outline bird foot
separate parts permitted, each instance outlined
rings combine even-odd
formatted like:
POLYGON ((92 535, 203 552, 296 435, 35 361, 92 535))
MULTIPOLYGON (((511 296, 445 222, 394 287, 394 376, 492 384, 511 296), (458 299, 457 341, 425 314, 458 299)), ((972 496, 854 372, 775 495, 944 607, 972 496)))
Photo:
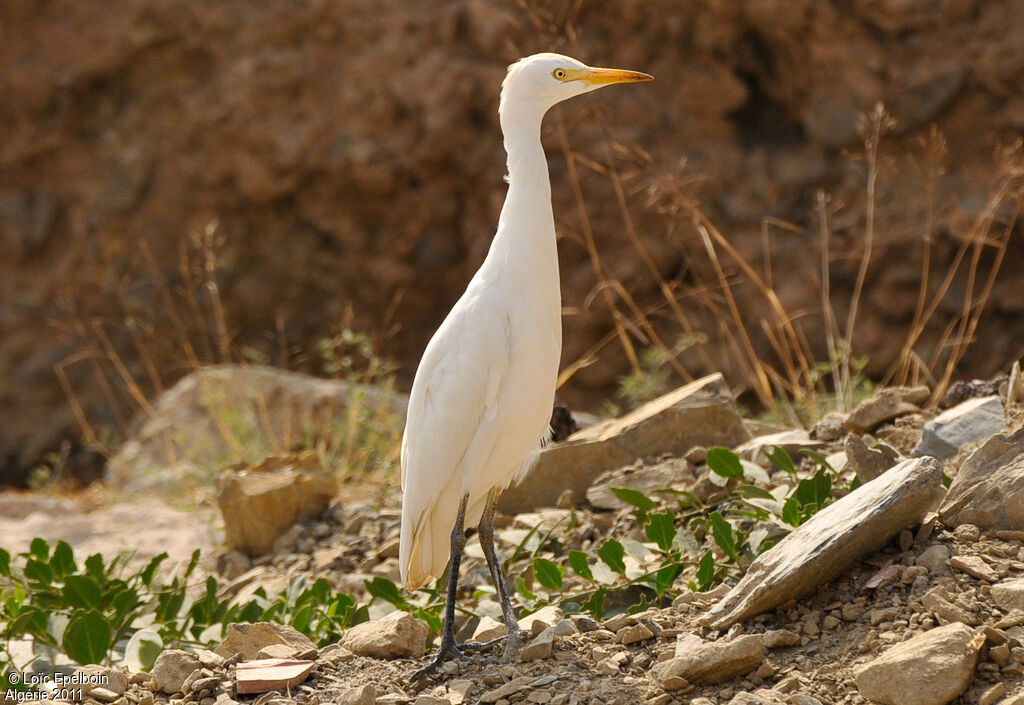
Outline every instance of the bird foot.
POLYGON ((443 663, 450 658, 465 661, 473 660, 463 653, 454 642, 446 645, 442 644, 435 656, 427 665, 413 673, 411 677, 413 681, 419 681, 424 679, 439 669, 443 663))

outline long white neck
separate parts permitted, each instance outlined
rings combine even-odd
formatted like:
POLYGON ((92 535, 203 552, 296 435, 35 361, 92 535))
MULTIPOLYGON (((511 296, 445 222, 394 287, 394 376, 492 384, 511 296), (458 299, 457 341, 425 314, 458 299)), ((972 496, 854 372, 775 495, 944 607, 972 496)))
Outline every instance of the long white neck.
POLYGON ((561 304, 557 252, 548 168, 541 141, 541 122, 546 108, 528 103, 507 104, 503 101, 499 112, 506 150, 509 188, 499 219, 497 231, 483 268, 499 270, 502 278, 509 277, 521 295, 533 301, 543 302, 543 314, 560 331, 561 304))

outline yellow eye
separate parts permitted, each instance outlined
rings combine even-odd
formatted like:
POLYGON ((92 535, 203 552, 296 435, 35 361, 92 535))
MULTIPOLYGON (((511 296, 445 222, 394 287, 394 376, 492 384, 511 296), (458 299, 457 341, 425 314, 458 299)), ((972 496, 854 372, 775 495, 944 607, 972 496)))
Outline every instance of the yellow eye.
POLYGON ((553 71, 553 75, 556 79, 563 80, 566 76, 566 71, 560 68, 553 71))

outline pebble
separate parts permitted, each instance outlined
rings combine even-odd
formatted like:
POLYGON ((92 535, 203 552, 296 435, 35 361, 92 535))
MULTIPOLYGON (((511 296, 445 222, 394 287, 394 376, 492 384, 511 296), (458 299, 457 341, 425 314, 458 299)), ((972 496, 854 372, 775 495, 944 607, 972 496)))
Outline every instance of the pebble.
POLYGON ((950 559, 950 567, 966 573, 976 578, 990 582, 996 582, 999 578, 998 574, 982 559, 976 556, 955 556, 950 559))
POLYGON ((981 533, 979 527, 973 524, 968 523, 959 525, 955 528, 953 534, 956 541, 962 543, 973 543, 979 540, 981 533))
POLYGON ((655 635, 647 626, 642 623, 623 627, 617 631, 616 636, 618 641, 625 645, 631 644, 652 639, 655 635))
POLYGON ((996 702, 1006 694, 1006 687, 1004 683, 998 682, 984 691, 979 697, 977 703, 979 705, 995 705, 996 702))
POLYGON ((936 544, 928 548, 917 557, 915 564, 926 568, 930 575, 942 575, 950 573, 950 553, 948 547, 942 544, 936 544))

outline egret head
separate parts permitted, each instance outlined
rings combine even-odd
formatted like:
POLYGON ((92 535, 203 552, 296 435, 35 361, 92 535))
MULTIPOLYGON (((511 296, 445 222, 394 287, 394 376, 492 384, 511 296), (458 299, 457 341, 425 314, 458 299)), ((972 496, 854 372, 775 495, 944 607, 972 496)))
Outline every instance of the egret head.
POLYGON ((558 102, 615 83, 622 83, 648 81, 654 79, 650 75, 634 71, 590 67, 575 59, 555 53, 540 53, 523 58, 510 66, 502 88, 500 110, 504 111, 507 105, 522 104, 537 110, 542 114, 558 102))

